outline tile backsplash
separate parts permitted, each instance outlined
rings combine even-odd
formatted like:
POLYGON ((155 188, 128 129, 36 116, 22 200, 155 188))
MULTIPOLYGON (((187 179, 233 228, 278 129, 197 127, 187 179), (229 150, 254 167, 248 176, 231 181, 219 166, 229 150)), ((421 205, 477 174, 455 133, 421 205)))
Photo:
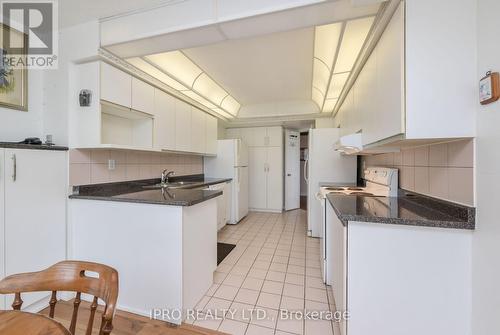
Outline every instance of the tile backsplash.
POLYGON ((471 139, 429 145, 408 149, 403 149, 398 153, 389 153, 363 157, 365 167, 374 166, 394 167, 399 169, 399 185, 403 189, 471 206, 474 206, 474 143, 471 139))
POLYGON ((176 176, 198 174, 203 174, 203 159, 201 156, 145 152, 126 150, 82 149, 71 149, 69 155, 70 159, 69 178, 70 186, 144 179, 155 178, 159 178, 163 170, 167 169, 175 171, 176 176), (108 160, 115 160, 115 169, 108 169, 108 160))

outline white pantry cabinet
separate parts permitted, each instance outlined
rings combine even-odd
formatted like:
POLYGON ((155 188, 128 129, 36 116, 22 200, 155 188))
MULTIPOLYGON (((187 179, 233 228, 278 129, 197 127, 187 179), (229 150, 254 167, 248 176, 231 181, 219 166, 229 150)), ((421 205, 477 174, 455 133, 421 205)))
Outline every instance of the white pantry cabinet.
MULTIPOLYGON (((4 245, 1 263, 3 263, 6 276, 18 273, 38 271, 66 259, 66 208, 67 186, 67 151, 9 149, 0 149, 0 170, 0 188, 3 188, 1 209, 4 235, 0 244, 4 245)), ((23 308, 27 308, 47 296, 47 292, 23 295, 23 308)), ((10 305, 13 297, 8 296, 6 304, 10 305)))
POLYGON ((240 139, 247 144, 248 147, 258 147, 279 146, 283 146, 283 131, 282 127, 255 127, 253 128, 230 128, 226 130, 226 137, 229 139, 240 139))

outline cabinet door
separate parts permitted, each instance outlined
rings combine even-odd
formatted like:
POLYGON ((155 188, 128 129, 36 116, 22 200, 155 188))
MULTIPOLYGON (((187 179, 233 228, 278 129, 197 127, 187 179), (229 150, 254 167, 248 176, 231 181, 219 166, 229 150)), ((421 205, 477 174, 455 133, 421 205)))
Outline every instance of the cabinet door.
POLYGON ((249 147, 249 208, 254 209, 267 209, 267 170, 267 149, 262 147, 249 147))
POLYGON ((268 147, 267 160, 267 208, 273 210, 278 211, 282 211, 283 207, 283 187, 284 183, 283 178, 284 173, 283 160, 283 147, 268 147))
POLYGON ((375 139, 376 141, 384 139, 400 134, 404 132, 404 126, 403 122, 404 108, 403 94, 404 90, 404 41, 403 15, 402 10, 397 10, 394 15, 377 45, 377 80, 376 85, 378 92, 377 135, 375 139))
POLYGON ((154 98, 155 88, 152 86, 136 78, 132 78, 131 87, 132 87, 131 92, 132 96, 131 101, 131 107, 132 109, 147 113, 152 114, 154 109, 154 98))
POLYGON ((217 154, 217 141, 218 137, 217 120, 216 118, 210 115, 206 114, 205 116, 206 134, 206 153, 209 154, 217 154))
MULTIPOLYGON (((0 148, 0 280, 5 277, 4 269, 5 253, 4 255, 5 249, 5 237, 4 232, 5 234, 4 217, 4 198, 5 180, 8 176, 5 174, 4 163, 4 158, 5 150, 0 148)), ((5 295, 0 295, 0 309, 4 310, 7 309, 5 305, 5 295)))
POLYGON ((176 141, 176 150, 181 151, 191 151, 191 133, 192 129, 191 120, 191 106, 183 101, 176 99, 175 104, 175 117, 176 131, 175 135, 176 141))
POLYGON ((270 146, 283 146, 283 131, 281 127, 268 127, 267 130, 267 145, 270 146))
MULTIPOLYGON (((66 259, 66 208, 67 186, 67 152, 36 150, 10 150, 5 150, 5 271, 7 275, 26 272, 39 271, 53 264, 66 259)), ((26 307, 44 297, 47 293, 31 294, 23 296, 25 303, 22 307, 26 307)))
POLYGON ((256 146, 255 143, 255 139, 254 128, 241 128, 240 131, 241 140, 248 146, 256 146))
POLYGON ((267 128, 265 127, 259 127, 255 128, 248 128, 252 130, 253 134, 252 143, 247 145, 252 146, 267 146, 269 143, 269 139, 267 135, 267 128))
POLYGON ((175 142, 176 138, 175 107, 175 98, 160 90, 156 89, 155 91, 154 104, 154 147, 158 149, 172 150, 176 150, 175 142))
POLYGON ((206 150, 206 136, 205 113, 200 110, 196 108, 192 107, 191 112, 191 120, 192 124, 191 137, 191 149, 190 151, 198 153, 204 153, 206 150))
POLYGON ((101 85, 100 90, 100 99, 126 107, 131 108, 131 87, 132 77, 128 74, 106 63, 101 62, 101 70, 100 81, 101 85))

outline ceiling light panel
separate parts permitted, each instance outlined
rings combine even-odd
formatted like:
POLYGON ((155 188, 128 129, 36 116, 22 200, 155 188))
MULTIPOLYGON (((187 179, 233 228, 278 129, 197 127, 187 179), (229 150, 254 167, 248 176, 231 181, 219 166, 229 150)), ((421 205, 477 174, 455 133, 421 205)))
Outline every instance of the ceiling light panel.
POLYGON ((193 85, 193 90, 199 93, 209 100, 216 104, 216 105, 221 106, 222 100, 229 94, 223 89, 205 73, 202 73, 195 81, 193 85))
POLYGON ((203 97, 196 93, 190 90, 188 91, 183 91, 182 93, 195 101, 201 104, 210 109, 213 109, 218 107, 203 97))
POLYGON ((238 113, 241 106, 233 97, 228 95, 223 100, 221 106, 222 108, 234 116, 236 116, 238 113))
POLYGON ((372 26, 374 21, 375 17, 366 18, 349 21, 346 24, 339 52, 334 69, 334 73, 339 73, 351 71, 372 26))
POLYGON ((314 59, 313 66, 313 86, 317 88, 324 95, 326 94, 328 87, 328 82, 331 75, 331 73, 327 66, 321 61, 317 59, 314 59))
POLYGON ((339 40, 341 34, 342 28, 343 23, 336 23, 332 24, 315 27, 315 31, 314 52, 314 57, 320 60, 327 65, 330 71, 332 70, 333 64, 338 46, 339 40))
POLYGON ((218 114, 226 118, 230 118, 229 119, 233 118, 233 115, 230 114, 223 110, 224 109, 219 108, 215 108, 211 110, 218 114))
POLYGON ((201 75, 203 71, 180 51, 173 51, 169 52, 163 53, 147 56, 145 58, 158 66, 167 73, 178 80, 182 83, 192 89, 195 79, 201 75))
POLYGON ((335 74, 333 75, 331 80, 330 85, 328 90, 327 99, 334 99, 339 97, 345 85, 350 74, 350 72, 345 72, 347 73, 335 74))
POLYGON ((331 113, 333 110, 338 100, 339 99, 326 99, 324 103, 323 109, 322 112, 325 113, 331 113))
POLYGON ((318 106, 320 110, 321 110, 324 100, 324 96, 321 92, 320 90, 315 87, 313 87, 312 90, 312 99, 318 106))
POLYGON ((130 58, 126 61, 142 71, 155 78, 159 80, 170 87, 176 90, 181 91, 187 90, 188 88, 176 80, 172 78, 163 72, 139 57, 130 58))

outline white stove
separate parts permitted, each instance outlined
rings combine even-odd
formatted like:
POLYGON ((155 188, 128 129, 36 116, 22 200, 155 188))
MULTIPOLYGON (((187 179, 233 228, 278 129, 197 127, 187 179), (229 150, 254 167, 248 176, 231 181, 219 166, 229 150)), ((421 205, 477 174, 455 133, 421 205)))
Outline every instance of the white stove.
POLYGON ((381 167, 370 167, 364 170, 364 180, 367 182, 365 187, 332 186, 327 186, 321 187, 317 196, 320 201, 325 199, 326 195, 330 193, 338 194, 351 195, 376 196, 396 197, 398 193, 398 170, 396 169, 381 167))
POLYGON ((348 196, 386 197, 396 197, 398 193, 398 170, 384 167, 371 167, 364 170, 364 179, 366 182, 366 187, 338 186, 325 186, 321 187, 316 197, 322 203, 322 226, 320 240, 321 255, 320 260, 322 267, 323 280, 327 285, 332 285, 333 277, 331 260, 327 256, 327 250, 330 250, 335 236, 332 235, 334 230, 333 227, 328 227, 326 215, 327 201, 326 194, 336 194, 348 196))

